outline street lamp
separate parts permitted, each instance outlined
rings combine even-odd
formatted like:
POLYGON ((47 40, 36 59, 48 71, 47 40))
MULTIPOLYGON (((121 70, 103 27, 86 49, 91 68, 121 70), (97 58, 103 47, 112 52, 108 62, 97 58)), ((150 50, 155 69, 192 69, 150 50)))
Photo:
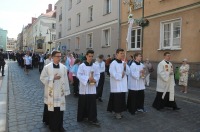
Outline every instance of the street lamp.
POLYGON ((51 36, 51 30, 49 29, 47 29, 47 33, 45 34, 50 34, 50 41, 48 41, 48 44, 50 44, 50 50, 49 50, 51 54, 51 43, 52 45, 51 36), (49 31, 49 32, 48 33, 48 31, 49 31))

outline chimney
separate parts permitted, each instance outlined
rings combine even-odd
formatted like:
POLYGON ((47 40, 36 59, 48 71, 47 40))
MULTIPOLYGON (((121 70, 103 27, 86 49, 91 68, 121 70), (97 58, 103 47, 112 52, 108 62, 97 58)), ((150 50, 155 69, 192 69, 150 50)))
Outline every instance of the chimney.
POLYGON ((37 20, 37 19, 38 18, 32 17, 32 24, 37 20))
POLYGON ((49 12, 52 11, 52 4, 49 4, 48 7, 49 12))

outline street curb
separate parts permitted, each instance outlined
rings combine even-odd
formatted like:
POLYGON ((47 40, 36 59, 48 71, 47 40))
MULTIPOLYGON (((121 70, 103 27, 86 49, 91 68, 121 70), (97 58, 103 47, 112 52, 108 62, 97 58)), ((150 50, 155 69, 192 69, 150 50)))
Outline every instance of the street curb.
POLYGON ((7 132, 7 124, 8 126, 7 119, 8 103, 8 75, 9 77, 8 72, 8 65, 5 65, 4 72, 5 76, 3 77, 2 82, 0 93, 0 109, 1 107, 0 112, 0 132, 7 132))
MULTIPOLYGON (((198 99, 193 98, 184 96, 183 95, 175 94, 175 97, 183 99, 194 103, 200 104, 200 100, 198 99)), ((150 90, 152 92, 156 92, 156 89, 151 87, 146 87, 146 90, 150 90)), ((108 76, 104 77, 107 79, 105 80, 109 80, 109 77, 108 76)))

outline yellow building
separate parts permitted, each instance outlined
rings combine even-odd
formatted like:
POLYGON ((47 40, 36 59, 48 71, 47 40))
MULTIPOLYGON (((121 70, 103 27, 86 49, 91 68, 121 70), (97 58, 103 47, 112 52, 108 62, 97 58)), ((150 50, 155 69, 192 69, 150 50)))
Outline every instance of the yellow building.
MULTIPOLYGON (((158 62, 163 59, 163 53, 167 51, 171 53, 171 60, 174 65, 174 67, 179 66, 184 58, 188 59, 190 66, 190 72, 189 83, 196 86, 200 86, 199 80, 200 78, 200 51, 199 53, 200 45, 200 24, 199 20, 200 16, 200 0, 144 0, 144 10, 142 7, 142 0, 132 0, 133 4, 134 2, 132 13, 134 19, 141 19, 143 12, 145 17, 149 22, 149 26, 144 27, 143 38, 143 45, 142 42, 142 27, 138 26, 138 24, 134 24, 132 30, 131 44, 126 46, 126 40, 128 25, 129 6, 127 2, 122 1, 121 14, 121 47, 127 50, 127 56, 136 52, 140 52, 143 54, 143 58, 149 58, 154 65, 155 69, 156 69, 158 62)), ((154 79, 156 76, 156 71, 153 74, 154 79)))

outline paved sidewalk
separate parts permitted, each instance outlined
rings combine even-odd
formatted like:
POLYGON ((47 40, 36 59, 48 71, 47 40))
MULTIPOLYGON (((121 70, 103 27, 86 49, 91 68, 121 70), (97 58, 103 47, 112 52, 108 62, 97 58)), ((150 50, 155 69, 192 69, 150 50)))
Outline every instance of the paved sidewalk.
MULTIPOLYGON (((8 79, 8 67, 9 66, 5 65, 5 70, 4 68, 5 72, 4 71, 5 76, 4 77, 0 76, 0 132, 6 132, 7 130, 7 113, 8 97, 8 91, 7 87, 8 79)), ((0 74, 1 76, 1 71, 0 74)))

